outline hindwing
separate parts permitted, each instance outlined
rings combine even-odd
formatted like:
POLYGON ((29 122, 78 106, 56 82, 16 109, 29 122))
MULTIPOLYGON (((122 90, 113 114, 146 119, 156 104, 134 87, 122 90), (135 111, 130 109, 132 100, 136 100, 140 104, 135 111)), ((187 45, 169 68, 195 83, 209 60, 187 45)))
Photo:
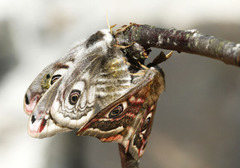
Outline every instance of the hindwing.
POLYGON ((140 125, 135 134, 134 134, 132 139, 128 141, 122 143, 125 148, 125 152, 128 152, 137 160, 142 156, 146 148, 148 141, 152 128, 153 121, 156 110, 156 105, 158 104, 155 104, 149 107, 148 108, 143 117, 141 120, 140 125))
POLYGON ((125 146, 126 150, 130 149, 135 151, 134 147, 136 146, 142 149, 143 143, 140 143, 140 145, 134 143, 134 139, 137 141, 141 137, 145 136, 143 140, 146 140, 150 133, 151 127, 151 123, 149 126, 144 123, 147 118, 150 119, 149 115, 153 116, 153 112, 156 106, 156 103, 160 94, 164 89, 164 81, 163 76, 160 72, 153 68, 151 68, 146 70, 142 80, 138 85, 133 88, 119 99, 105 108, 99 112, 82 128, 78 130, 77 135, 93 136, 99 139, 103 142, 116 142, 121 143, 125 146))

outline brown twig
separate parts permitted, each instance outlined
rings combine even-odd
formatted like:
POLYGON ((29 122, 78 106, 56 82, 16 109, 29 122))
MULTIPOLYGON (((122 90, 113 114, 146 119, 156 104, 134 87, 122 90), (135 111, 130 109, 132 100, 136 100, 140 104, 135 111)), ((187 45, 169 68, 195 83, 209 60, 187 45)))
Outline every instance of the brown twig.
MULTIPOLYGON (((240 44, 217 38, 212 36, 206 35, 200 33, 196 30, 186 30, 166 29, 154 27, 155 26, 145 25, 131 24, 127 26, 124 26, 115 32, 115 37, 117 42, 117 46, 125 46, 120 48, 125 49, 125 53, 130 61, 137 61, 142 62, 146 59, 145 55, 140 51, 145 51, 147 52, 150 47, 172 50, 200 55, 215 59, 220 60, 227 64, 234 65, 240 67, 240 44)), ((122 164, 122 168, 139 168, 139 160, 135 160, 130 153, 125 153, 125 148, 119 143, 119 150, 122 164)), ((160 53, 159 57, 155 58, 152 64, 158 63, 166 60, 167 58, 160 55, 165 55, 164 53, 160 53)))
POLYGON ((121 43, 119 44, 125 43, 129 44, 133 42, 137 42, 145 48, 155 47, 157 48, 173 50, 180 52, 192 53, 193 54, 201 55, 223 61, 224 63, 240 67, 240 44, 239 44, 207 35, 203 35, 196 30, 186 30, 166 29, 154 27, 155 26, 145 25, 132 24, 129 26, 120 33, 118 33, 116 39, 121 43))
POLYGON ((139 160, 136 160, 132 157, 130 153, 125 153, 125 149, 123 145, 119 144, 118 143, 119 149, 119 150, 121 161, 122 168, 139 168, 139 160))

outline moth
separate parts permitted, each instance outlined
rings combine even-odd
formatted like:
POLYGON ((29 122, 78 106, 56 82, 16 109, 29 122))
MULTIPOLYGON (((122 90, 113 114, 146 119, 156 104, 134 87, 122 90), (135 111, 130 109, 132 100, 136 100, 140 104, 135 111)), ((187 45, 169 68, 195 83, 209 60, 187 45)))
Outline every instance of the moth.
POLYGON ((80 136, 92 136, 97 138, 103 142, 116 142, 122 144, 125 148, 125 152, 129 152, 137 161, 143 154, 148 141, 149 136, 151 132, 153 120, 156 109, 157 102, 160 95, 163 91, 165 87, 164 75, 163 71, 159 68, 150 67, 146 69, 144 73, 143 79, 137 86, 133 88, 128 92, 116 101, 105 108, 95 115, 85 126, 78 130, 77 135, 80 136))
POLYGON ((144 73, 140 73, 145 70, 141 68, 132 67, 120 47, 116 46, 115 36, 108 30, 101 30, 90 36, 85 42, 79 44, 69 51, 65 57, 61 58, 44 69, 36 78, 28 88, 24 97, 24 108, 26 113, 30 115, 28 125, 28 132, 32 137, 41 138, 48 137, 63 132, 81 128, 93 115, 97 104, 101 109, 114 102, 133 88, 137 86, 142 82, 144 73), (139 72, 134 74, 131 70, 135 68, 134 72, 139 72))

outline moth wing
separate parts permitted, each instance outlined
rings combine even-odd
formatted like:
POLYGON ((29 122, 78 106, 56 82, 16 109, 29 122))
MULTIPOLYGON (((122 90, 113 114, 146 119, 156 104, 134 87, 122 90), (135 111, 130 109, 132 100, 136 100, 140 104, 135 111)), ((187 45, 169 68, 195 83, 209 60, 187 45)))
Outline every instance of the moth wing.
POLYGON ((156 104, 148 108, 148 111, 145 113, 143 118, 142 118, 140 126, 136 132, 133 137, 129 142, 129 143, 122 144, 137 161, 143 154, 146 148, 150 134, 152 129, 153 121, 156 110, 156 104))
POLYGON ((148 98, 145 102, 146 102, 146 107, 147 107, 142 119, 141 119, 139 128, 133 136, 133 138, 128 141, 123 142, 122 144, 125 148, 125 152, 128 152, 137 160, 143 155, 152 129, 153 121, 156 110, 157 102, 161 93, 162 93, 165 87, 164 75, 161 69, 157 68, 156 74, 153 79, 151 85, 150 83, 150 88, 151 88, 149 93, 148 98))
POLYGON ((95 91, 96 89, 94 79, 95 81, 95 74, 98 73, 99 68, 103 55, 96 51, 86 55, 81 59, 76 67, 68 71, 66 76, 63 77, 62 81, 57 90, 55 98, 52 102, 52 105, 50 111, 52 117, 57 123, 63 127, 75 128, 79 128, 88 121, 93 114, 95 109, 96 104, 95 97, 95 91))
POLYGON ((61 77, 64 76, 70 67, 74 66, 74 63, 72 55, 69 55, 68 53, 68 55, 58 60, 44 68, 33 81, 26 91, 24 98, 23 107, 24 105, 24 110, 27 115, 31 115, 35 107, 42 96, 44 96, 44 93, 50 88, 53 83, 61 77))
POLYGON ((75 61, 77 53, 80 51, 84 50, 84 46, 82 45, 85 43, 78 43, 75 47, 70 50, 65 56, 60 58, 43 69, 37 76, 30 85, 27 90, 24 96, 24 99, 23 104, 24 110, 27 115, 31 115, 38 102, 47 90, 51 88, 52 84, 57 80, 63 76, 65 76, 67 71, 71 68, 76 66, 76 61, 75 61))
POLYGON ((138 128, 141 120, 143 116, 147 109, 144 106, 144 101, 147 93, 150 89, 149 83, 151 82, 156 72, 150 70, 149 72, 148 70, 140 83, 116 101, 105 108, 96 114, 85 126, 78 130, 77 135, 91 136, 95 137, 99 139, 103 142, 116 142, 121 143, 130 139, 131 139, 134 134, 138 128))
MULTIPOLYGON (((58 61, 52 64, 43 70, 40 74, 34 81, 27 91, 24 102, 24 107, 27 114, 31 116, 29 120, 29 133, 34 137, 42 137, 54 134, 59 131, 64 131, 67 129, 64 127, 73 128, 77 127, 88 120, 95 107, 95 90, 94 79, 90 78, 94 76, 93 71, 90 67, 94 69, 98 68, 102 60, 99 60, 109 48, 113 38, 109 30, 104 30, 98 32, 90 37, 86 42, 79 44, 75 47, 69 51, 68 55, 61 60, 70 60, 74 65, 69 68, 64 74, 60 74, 62 83, 59 82, 55 87, 49 87, 48 78, 47 76, 47 80, 41 81, 46 73, 50 73, 50 77, 55 71, 54 68, 56 66, 55 64, 59 65, 58 61), (81 102, 74 106, 76 110, 70 109, 65 109, 64 105, 65 105, 63 98, 74 84, 76 87, 85 88, 81 93, 81 102), (38 96, 32 103, 29 98, 36 97, 37 94, 38 96), (55 128, 51 129, 48 126, 49 125, 55 128), (98 54, 101 50, 103 51, 102 54, 98 54), (79 106, 84 108, 78 110, 79 106), (61 116, 61 111, 62 113, 65 116, 61 116), (33 92, 37 89, 37 93, 33 92), (51 130, 47 132, 47 128, 51 130), (31 107, 26 107, 30 104, 31 107), (97 54, 91 54, 95 52, 97 54), (55 92, 58 94, 53 94, 55 92), (85 113, 80 113, 83 111, 85 113), (53 130, 58 130, 56 132, 53 130), (91 86, 90 83, 90 79, 91 81, 91 86), (59 111, 59 107, 61 110, 59 111), (86 118, 86 114, 88 115, 86 118)), ((76 95, 80 92, 75 92, 72 100, 76 100, 76 95)), ((65 64, 63 68, 66 68, 65 64)))
POLYGON ((54 97, 56 93, 55 89, 58 87, 61 82, 61 80, 59 80, 49 89, 46 92, 44 96, 44 97, 41 98, 38 103, 30 117, 28 123, 28 132, 30 136, 37 138, 42 138, 51 136, 61 132, 72 131, 68 128, 62 127, 58 125, 57 124, 51 116, 50 111, 51 104, 50 103, 51 101, 54 97))
MULTIPOLYGON (((65 127, 76 128, 81 128, 92 116, 95 110, 97 102, 101 108, 105 107, 119 98, 137 84, 132 83, 133 78, 132 77, 128 69, 129 65, 127 64, 123 54, 119 48, 113 47, 107 50, 107 52, 97 48, 83 57, 79 62, 77 67, 71 70, 69 70, 68 75, 64 77, 62 82, 58 89, 57 94, 52 106, 51 113, 52 117, 61 125, 65 127)), ((133 79, 137 80, 139 75, 133 79)))

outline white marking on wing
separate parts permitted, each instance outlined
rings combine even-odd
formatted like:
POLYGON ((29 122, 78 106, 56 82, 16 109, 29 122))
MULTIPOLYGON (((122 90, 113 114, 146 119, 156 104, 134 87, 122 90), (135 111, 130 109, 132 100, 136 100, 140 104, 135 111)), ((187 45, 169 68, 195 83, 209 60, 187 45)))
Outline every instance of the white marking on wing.
POLYGON ((53 73, 53 77, 55 75, 59 75, 57 74, 62 75, 68 70, 66 68, 62 68, 57 70, 53 73))
POLYGON ((94 104, 95 102, 95 91, 96 89, 94 85, 91 85, 89 88, 87 97, 89 104, 94 104))
POLYGON ((66 114, 64 114, 64 111, 58 112, 52 117, 58 122, 58 124, 64 127, 77 128, 79 128, 88 121, 93 114, 94 113, 94 109, 92 107, 91 110, 87 112, 85 110, 83 111, 79 111, 78 109, 77 113, 83 113, 83 115, 79 118, 80 119, 76 118, 76 114, 75 113, 74 115, 72 110, 69 115, 72 117, 66 116, 66 114))
POLYGON ((93 114, 94 110, 93 109, 90 111, 85 115, 80 118, 81 119, 75 120, 70 120, 67 126, 71 128, 79 128, 83 126, 85 124, 87 123, 85 122, 88 122, 90 118, 93 114))
POLYGON ((55 112, 54 113, 58 111, 60 106, 60 102, 58 101, 56 101, 56 98, 53 102, 51 109, 52 110, 50 110, 52 115, 54 114, 51 112, 55 112))
POLYGON ((72 89, 77 89, 81 91, 82 92, 83 91, 85 86, 85 82, 83 81, 78 81, 80 82, 77 82, 73 85, 72 89))
POLYGON ((80 107, 83 108, 86 106, 87 100, 87 95, 85 90, 82 94, 82 95, 80 99, 80 107))
POLYGON ((114 129, 107 131, 103 131, 98 128, 87 128, 88 133, 89 132, 92 132, 96 134, 100 133, 103 134, 111 134, 116 132, 120 132, 124 130, 124 127, 123 126, 119 126, 121 127, 116 127, 118 128, 114 129))

